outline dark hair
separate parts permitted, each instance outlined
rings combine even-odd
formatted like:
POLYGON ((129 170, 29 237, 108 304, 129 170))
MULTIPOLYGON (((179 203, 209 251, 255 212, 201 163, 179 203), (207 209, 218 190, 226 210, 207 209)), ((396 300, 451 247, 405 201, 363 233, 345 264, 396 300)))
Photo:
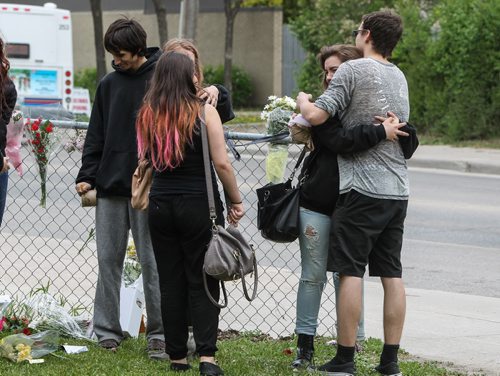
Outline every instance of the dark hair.
POLYGON ((128 51, 134 55, 144 56, 146 52, 147 46, 146 41, 147 35, 145 30, 138 22, 133 19, 121 18, 112 23, 107 30, 104 39, 104 45, 106 50, 112 54, 118 55, 120 50, 128 51))
POLYGON ((345 62, 349 60, 357 59, 363 57, 362 51, 355 46, 351 45, 341 44, 329 46, 323 46, 317 56, 317 58, 323 71, 322 76, 322 80, 323 88, 326 89, 328 85, 326 80, 327 76, 327 72, 324 69, 325 61, 332 56, 338 57, 341 62, 345 62))
POLYGON ((378 11, 367 14, 362 17, 362 29, 370 31, 374 50, 385 58, 390 57, 393 50, 396 46, 401 37, 403 30, 403 25, 401 17, 395 13, 390 11, 378 11))
POLYGON ((5 54, 4 50, 5 46, 3 41, 0 37, 0 112, 3 112, 3 108, 7 108, 7 104, 4 90, 8 79, 7 74, 10 68, 10 64, 5 54))
POLYGON ((197 96, 197 89, 193 81, 195 73, 195 66, 191 59, 184 54, 176 52, 167 52, 162 55, 157 62, 150 86, 144 98, 144 102, 137 117, 136 123, 139 157, 150 155, 153 166, 157 170, 173 169, 182 162, 186 144, 191 144, 195 125, 200 109, 201 101, 197 96))

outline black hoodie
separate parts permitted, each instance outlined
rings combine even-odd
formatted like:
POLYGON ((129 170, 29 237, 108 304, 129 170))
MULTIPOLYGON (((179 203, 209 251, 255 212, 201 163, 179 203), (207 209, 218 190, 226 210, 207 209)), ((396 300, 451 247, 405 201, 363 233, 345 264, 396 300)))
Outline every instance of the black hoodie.
MULTIPOLYGON (((123 71, 113 64, 115 71, 108 74, 99 83, 96 93, 82 156, 82 165, 75 183, 86 182, 96 188, 98 197, 120 196, 131 197, 131 181, 133 173, 137 166, 138 158, 135 124, 137 114, 143 102, 149 81, 153 74, 155 65, 161 54, 161 49, 156 48, 148 48, 146 55, 147 61, 136 71, 123 71)), ((224 122, 234 117, 228 93, 223 87, 218 86, 220 93, 217 109, 222 108, 226 110, 219 114, 224 122)))

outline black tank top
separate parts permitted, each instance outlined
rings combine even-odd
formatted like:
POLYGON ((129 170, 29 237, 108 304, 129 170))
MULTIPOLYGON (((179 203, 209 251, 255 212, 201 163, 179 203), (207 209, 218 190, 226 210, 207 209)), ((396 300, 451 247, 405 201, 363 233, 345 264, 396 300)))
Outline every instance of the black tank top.
MULTIPOLYGON (((198 119, 193 132, 192 144, 186 144, 184 159, 177 168, 160 171, 154 171, 153 176, 153 180, 150 193, 150 197, 165 195, 207 195, 202 148, 202 143, 199 120, 198 119)), ((210 164, 214 194, 217 198, 218 194, 217 182, 212 164, 210 164)))

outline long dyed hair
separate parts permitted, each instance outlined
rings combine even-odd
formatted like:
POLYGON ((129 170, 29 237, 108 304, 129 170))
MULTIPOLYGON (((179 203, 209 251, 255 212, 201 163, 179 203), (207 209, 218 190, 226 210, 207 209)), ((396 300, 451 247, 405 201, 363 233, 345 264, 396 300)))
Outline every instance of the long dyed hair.
POLYGON ((10 68, 10 64, 5 54, 5 47, 4 42, 0 37, 0 114, 6 106, 7 108, 7 104, 5 96, 5 86, 8 79, 7 75, 10 68))
POLYGON ((164 53, 172 51, 178 52, 182 53, 183 50, 191 52, 194 56, 195 60, 194 62, 195 66, 195 73, 198 80, 197 86, 202 89, 203 83, 203 68, 199 57, 199 53, 193 41, 188 39, 180 38, 172 38, 165 43, 162 48, 164 53))
POLYGON ((199 114, 201 103, 197 96, 197 90, 193 80, 195 67, 191 59, 183 54, 175 52, 169 52, 162 55, 157 62, 150 86, 145 96, 143 104, 137 116, 136 124, 139 158, 149 156, 155 169, 161 171, 177 167, 183 161, 186 144, 191 144, 195 124, 199 114))

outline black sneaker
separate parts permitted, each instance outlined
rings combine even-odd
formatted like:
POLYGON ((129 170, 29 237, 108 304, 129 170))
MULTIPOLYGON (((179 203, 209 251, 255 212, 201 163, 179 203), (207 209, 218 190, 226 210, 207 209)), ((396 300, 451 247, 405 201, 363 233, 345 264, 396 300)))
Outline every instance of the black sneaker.
POLYGON ((220 376, 224 375, 224 373, 222 369, 216 364, 207 362, 200 362, 199 367, 200 375, 203 376, 220 376))
POLYGON ((350 362, 339 364, 334 363, 333 358, 332 360, 316 368, 315 370, 320 373, 324 375, 331 376, 354 376, 356 372, 354 362, 350 362))
POLYGON ((400 371, 399 364, 395 362, 391 362, 383 366, 382 365, 378 365, 375 369, 379 373, 384 376, 403 376, 403 375, 400 371))

